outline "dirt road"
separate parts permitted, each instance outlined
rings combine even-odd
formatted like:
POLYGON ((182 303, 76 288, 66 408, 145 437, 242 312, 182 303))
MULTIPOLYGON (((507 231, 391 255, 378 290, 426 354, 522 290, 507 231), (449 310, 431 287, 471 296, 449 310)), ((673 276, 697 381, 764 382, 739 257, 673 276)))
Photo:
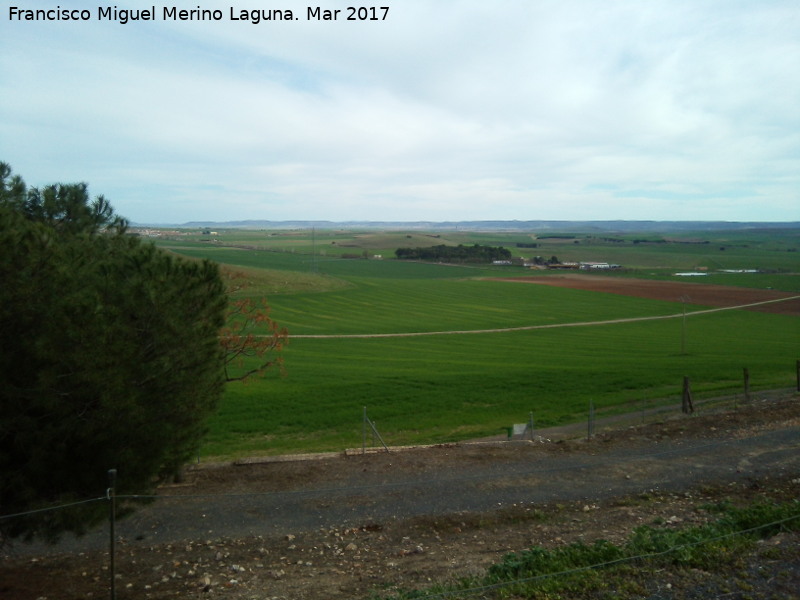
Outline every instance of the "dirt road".
MULTIPOLYGON (((787 402, 755 403, 734 413, 690 417, 596 436, 593 440, 467 444, 377 454, 194 469, 185 485, 162 488, 158 501, 118 524, 120 598, 199 597, 210 590, 225 598, 364 598, 370 589, 390 583, 412 585, 481 568, 508 552, 533 544, 558 544, 573 539, 625 536, 633 526, 657 515, 683 520, 697 518, 686 497, 757 493, 767 484, 795 496, 800 489, 800 399, 789 393, 787 402), (530 517, 548 511, 559 516, 545 520, 530 517), (640 506, 624 498, 651 498, 640 506)), ((23 547, 0 568, 2 598, 86 598, 88 592, 103 596, 108 534, 103 529, 79 541, 69 540, 44 555, 39 548, 23 547)))
POLYGON ((683 298, 695 305, 707 305, 715 308, 688 311, 667 315, 624 318, 599 321, 574 322, 487 329, 368 334, 305 334, 291 335, 291 339, 335 339, 388 338, 495 333, 573 327, 595 326, 633 322, 681 318, 729 310, 751 310, 796 316, 800 316, 800 295, 773 290, 650 280, 629 279, 578 274, 531 277, 495 278, 501 281, 562 287, 669 301, 679 301, 683 298))
MULTIPOLYGON (((601 441, 594 443, 460 445, 415 451, 320 460, 316 464, 270 463, 231 467, 236 473, 218 473, 207 470, 190 473, 191 485, 164 489, 162 499, 118 524, 116 533, 130 545, 175 543, 187 539, 206 539, 210 537, 281 536, 331 527, 359 527, 392 519, 486 511, 521 503, 543 504, 550 502, 594 501, 651 490, 685 489, 693 486, 743 480, 790 470, 800 474, 800 427, 789 427, 738 437, 716 436, 714 431, 699 437, 620 444, 604 449, 601 441)), ((104 532, 81 541, 82 548, 103 549, 109 544, 104 532)))

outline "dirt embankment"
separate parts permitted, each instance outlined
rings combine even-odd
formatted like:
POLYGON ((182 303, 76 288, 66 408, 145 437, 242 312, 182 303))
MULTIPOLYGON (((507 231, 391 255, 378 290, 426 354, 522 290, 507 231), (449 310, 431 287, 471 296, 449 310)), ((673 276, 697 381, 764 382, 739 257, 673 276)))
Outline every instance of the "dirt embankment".
MULTIPOLYGON (((782 399, 756 400, 734 412, 704 414, 603 433, 588 440, 449 445, 408 451, 196 469, 190 472, 186 484, 161 489, 161 499, 118 525, 117 594, 118 599, 227 598, 231 600, 365 598, 377 590, 424 588, 432 582, 475 573, 500 560, 504 554, 536 545, 555 547, 575 541, 624 540, 635 526, 659 522, 678 527, 702 522, 710 517, 700 507, 724 500, 736 502, 796 498, 800 492, 800 396, 788 391, 782 399)), ((108 534, 102 530, 75 545, 44 553, 19 552, 5 556, 0 571, 0 595, 4 600, 100 598, 108 596, 108 534)), ((800 589, 800 537, 786 534, 770 542, 770 560, 756 553, 752 558, 757 584, 776 597, 787 597, 785 589, 800 589)), ((743 577, 749 563, 734 573, 664 573, 665 580, 651 584, 672 594, 652 597, 679 598, 674 592, 719 578, 743 577)))

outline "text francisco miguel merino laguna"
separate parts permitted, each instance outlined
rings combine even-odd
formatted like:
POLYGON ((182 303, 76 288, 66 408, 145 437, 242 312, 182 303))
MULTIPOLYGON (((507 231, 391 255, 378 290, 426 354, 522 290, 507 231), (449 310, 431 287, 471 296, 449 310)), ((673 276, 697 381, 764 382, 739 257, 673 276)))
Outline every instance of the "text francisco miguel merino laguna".
POLYGON ((322 7, 305 7, 305 11, 285 9, 238 9, 230 6, 228 12, 218 9, 204 9, 199 6, 193 9, 185 9, 174 6, 161 6, 158 11, 155 5, 145 9, 119 9, 115 6, 98 6, 94 11, 87 9, 69 9, 58 6, 50 9, 29 9, 12 5, 8 9, 8 21, 88 21, 94 19, 100 21, 113 21, 123 24, 138 21, 219 21, 223 20, 236 21, 245 21, 254 24, 264 21, 293 21, 298 20, 329 21, 343 20, 354 21, 382 21, 388 17, 389 6, 350 6, 337 9, 326 9, 322 7))

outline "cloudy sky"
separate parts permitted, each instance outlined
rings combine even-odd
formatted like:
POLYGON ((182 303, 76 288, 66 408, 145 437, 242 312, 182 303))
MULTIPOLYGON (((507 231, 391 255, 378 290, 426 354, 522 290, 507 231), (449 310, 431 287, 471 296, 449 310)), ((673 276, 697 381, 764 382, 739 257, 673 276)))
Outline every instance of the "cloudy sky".
POLYGON ((3 1, 0 17, 0 157, 31 185, 87 181, 92 195, 104 194, 120 214, 137 223, 181 223, 194 220, 289 219, 334 220, 619 219, 765 221, 800 221, 800 4, 795 0, 516 0, 382 0, 390 8, 384 21, 349 21, 345 2, 333 1, 322 8, 341 9, 337 21, 307 20, 307 3, 297 2, 116 2, 117 8, 155 8, 156 20, 124 24, 97 18, 100 5, 89 2, 3 1), (32 21, 10 19, 10 4, 23 9, 88 9, 89 21, 32 21), (258 6, 293 10, 297 20, 258 23, 230 18, 258 6), (221 9, 220 21, 176 21, 164 18, 163 8, 221 9))

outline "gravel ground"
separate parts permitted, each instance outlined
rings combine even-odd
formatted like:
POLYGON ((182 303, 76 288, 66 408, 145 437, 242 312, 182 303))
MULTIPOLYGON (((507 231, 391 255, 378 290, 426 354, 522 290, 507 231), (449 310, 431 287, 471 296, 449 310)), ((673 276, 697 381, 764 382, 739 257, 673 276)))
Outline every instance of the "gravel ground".
MULTIPOLYGON (((800 396, 786 392, 781 400, 756 401, 733 412, 693 416, 599 434, 591 440, 559 440, 554 432, 538 432, 552 441, 463 444, 361 455, 209 466, 189 470, 185 484, 161 488, 158 499, 117 524, 116 587, 118 598, 365 598, 374 590, 423 587, 434 581, 477 572, 508 554, 533 545, 554 546, 577 540, 624 540, 637 525, 657 521, 681 525, 707 519, 697 507, 724 499, 744 502, 766 498, 797 498, 800 492, 800 396)), ((53 548, 19 545, 6 555, 0 568, 0 595, 4 600, 109 597, 108 532, 100 530, 78 540, 70 539, 53 548)), ((786 589, 800 589, 797 535, 781 534, 736 573, 679 578, 672 582, 651 582, 651 598, 706 597, 769 597, 792 597, 786 589), (753 586, 755 581, 774 586, 763 590, 753 586), (763 576, 765 563, 775 573, 770 577, 763 576)))

